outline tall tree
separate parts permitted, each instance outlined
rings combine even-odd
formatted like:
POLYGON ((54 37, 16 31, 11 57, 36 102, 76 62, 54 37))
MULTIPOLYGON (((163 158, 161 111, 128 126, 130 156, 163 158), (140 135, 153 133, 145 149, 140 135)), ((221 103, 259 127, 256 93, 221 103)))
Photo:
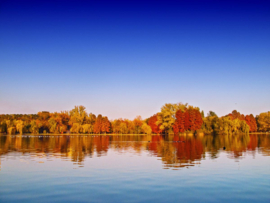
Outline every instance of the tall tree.
POLYGON ((201 129, 203 122, 202 115, 199 110, 195 110, 195 129, 197 130, 201 129))
POLYGON ((136 134, 140 134, 141 132, 141 127, 143 123, 142 120, 141 116, 137 116, 133 121, 135 128, 135 132, 136 134))
POLYGON ((102 122, 103 118, 102 120, 102 116, 103 115, 99 114, 94 125, 94 133, 99 134, 102 132, 102 122))
POLYGON ((178 132, 182 132, 181 133, 185 132, 185 115, 183 110, 178 110, 176 113, 176 119, 174 127, 174 133, 177 134, 178 132))
POLYGON ((102 120, 102 122, 101 131, 105 133, 109 133, 110 131, 110 126, 111 126, 110 122, 107 117, 103 117, 102 120))

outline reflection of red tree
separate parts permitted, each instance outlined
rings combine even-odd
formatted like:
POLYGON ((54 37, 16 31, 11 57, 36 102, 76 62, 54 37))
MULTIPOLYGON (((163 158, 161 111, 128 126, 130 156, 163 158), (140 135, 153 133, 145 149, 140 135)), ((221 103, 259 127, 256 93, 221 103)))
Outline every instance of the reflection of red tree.
POLYGON ((163 137, 160 135, 155 135, 157 136, 152 136, 152 140, 149 144, 149 151, 155 152, 153 153, 156 154, 158 153, 158 148, 159 142, 163 140, 163 137))
POLYGON ((96 136, 98 137, 94 137, 93 140, 94 144, 96 147, 96 151, 98 155, 104 154, 103 153, 108 151, 109 147, 109 136, 96 136))
POLYGON ((192 161, 199 160, 201 159, 203 154, 204 154, 204 148, 201 140, 197 139, 185 139, 185 137, 174 136, 176 137, 172 140, 176 142, 173 144, 177 151, 177 155, 178 159, 183 160, 187 160, 192 161))
POLYGON ((247 147, 247 149, 251 151, 255 151, 258 145, 258 139, 257 135, 250 135, 250 141, 247 147))

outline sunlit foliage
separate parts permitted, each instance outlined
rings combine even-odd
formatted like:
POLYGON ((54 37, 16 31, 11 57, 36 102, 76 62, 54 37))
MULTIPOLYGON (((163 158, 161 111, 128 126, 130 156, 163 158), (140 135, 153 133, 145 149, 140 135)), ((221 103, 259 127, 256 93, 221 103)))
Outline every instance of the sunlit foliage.
POLYGON ((162 131, 160 128, 160 123, 158 126, 156 123, 158 119, 156 114, 152 116, 148 119, 148 124, 151 128, 153 133, 159 134, 163 132, 162 131))
POLYGON ((142 132, 146 134, 149 134, 149 136, 152 132, 152 130, 150 126, 148 125, 146 124, 148 123, 143 123, 141 129, 142 127, 142 132))
POLYGON ((61 134, 65 133, 84 134, 105 134, 109 133, 116 134, 174 134, 178 135, 182 133, 195 134, 205 133, 206 134, 222 134, 229 135, 241 133, 258 132, 256 131, 265 132, 270 131, 270 112, 262 113, 255 119, 252 114, 246 116, 235 110, 226 116, 218 117, 216 113, 212 111, 210 111, 205 118, 204 113, 198 107, 194 107, 187 104, 177 103, 176 104, 166 103, 159 112, 148 118, 144 119, 138 116, 132 120, 122 119, 109 120, 108 117, 100 114, 97 116, 91 113, 88 114, 84 106, 76 106, 70 111, 52 113, 45 111, 39 112, 35 114, 24 115, 20 114, 0 115, 0 133, 11 134, 19 134, 30 133, 35 134, 44 133, 61 134))
POLYGON ((267 131, 270 132, 270 111, 267 112, 263 113, 262 113, 256 117, 258 125, 258 131, 265 132, 267 131))
POLYGON ((178 110, 185 110, 183 109, 187 108, 187 104, 178 103, 174 104, 167 103, 163 106, 162 106, 161 110, 162 111, 157 114, 157 120, 156 125, 159 125, 160 130, 164 131, 165 133, 169 133, 169 134, 173 133, 173 126, 174 124, 176 119, 175 115, 178 110))

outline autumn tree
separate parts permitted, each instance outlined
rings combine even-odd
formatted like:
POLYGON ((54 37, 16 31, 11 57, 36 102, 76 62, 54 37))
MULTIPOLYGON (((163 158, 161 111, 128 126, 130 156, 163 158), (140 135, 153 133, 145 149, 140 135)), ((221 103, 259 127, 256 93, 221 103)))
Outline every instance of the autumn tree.
POLYGON ((119 133, 122 134, 127 134, 128 132, 127 124, 126 123, 122 121, 119 126, 119 133))
POLYGON ((256 117, 258 126, 258 131, 262 132, 266 132, 270 131, 270 111, 263 113, 260 114, 256 117))
POLYGON ((173 127, 174 131, 176 134, 180 132, 182 133, 186 131, 195 131, 201 129, 203 122, 201 114, 199 110, 199 108, 190 106, 183 111, 183 110, 178 110, 176 113, 176 118, 175 123, 173 127))
POLYGON ((135 133, 138 134, 142 133, 141 132, 141 127, 143 123, 142 120, 141 116, 137 116, 133 121, 135 129, 135 133))
MULTIPOLYGON (((63 112, 59 113, 55 112, 56 113, 51 113, 48 122, 49 131, 52 133, 64 133, 66 132, 68 128, 69 116, 67 112, 63 112)), ((80 132, 80 128, 78 131, 77 127, 75 131, 75 127, 73 127, 71 131, 71 132, 78 133, 80 132)))
POLYGON ((124 122, 126 123, 128 132, 130 134, 134 134, 135 132, 135 126, 134 122, 131 121, 127 119, 125 119, 124 122))
POLYGON ((177 123, 175 121, 175 124, 173 126, 173 130, 174 134, 178 134, 179 132, 179 128, 177 123))
POLYGON ((103 119, 101 114, 99 114, 94 125, 94 133, 99 134, 102 132, 102 121, 103 119))
POLYGON ((18 131, 21 136, 23 134, 24 126, 24 122, 21 120, 17 120, 16 123, 16 127, 17 133, 18 131))
POLYGON ((36 120, 32 120, 30 124, 31 125, 30 130, 30 132, 34 134, 38 134, 39 132, 39 126, 40 128, 39 124, 40 125, 36 120))
POLYGON ((158 126, 156 123, 158 119, 157 116, 157 114, 156 114, 152 116, 151 116, 148 121, 148 124, 151 128, 153 133, 159 134, 162 133, 162 132, 159 127, 160 127, 160 125, 158 126))
POLYGON ((217 114, 215 112, 211 111, 209 111, 209 114, 208 112, 207 117, 216 116, 217 118, 217 114))
POLYGON ((41 111, 43 112, 38 112, 38 119, 37 119, 40 126, 40 132, 47 132, 51 131, 49 129, 49 122, 48 122, 50 118, 50 113, 46 111, 41 111))
POLYGON ((116 119, 112 121, 111 124, 112 128, 112 132, 115 134, 118 134, 120 131, 120 125, 122 122, 121 123, 122 119, 116 119))
POLYGON ((6 133, 7 131, 7 127, 6 120, 2 120, 1 122, 0 120, 0 133, 6 133))
POLYGON ((6 120, 7 133, 9 134, 9 135, 17 133, 16 132, 16 120, 6 120))
POLYGON ((201 114, 199 110, 195 110, 195 129, 197 130, 201 129, 203 122, 202 114, 201 114))
POLYGON ((250 132, 257 132, 257 124, 256 120, 253 115, 254 114, 250 114, 250 128, 252 128, 252 131, 250 132))
POLYGON ((75 106, 74 109, 73 108, 70 112, 70 122, 72 123, 76 123, 83 124, 83 123, 86 118, 87 114, 85 110, 85 107, 83 106, 75 106))
POLYGON ((190 124, 191 126, 190 120, 190 116, 189 111, 186 111, 184 114, 184 124, 185 130, 190 130, 190 124))
POLYGON ((141 129, 142 127, 142 132, 149 135, 152 133, 152 130, 150 126, 148 125, 146 125, 148 124, 144 122, 144 124, 143 122, 141 129))
POLYGON ((161 111, 162 112, 158 113, 158 119, 156 123, 156 124, 160 126, 160 130, 165 131, 165 133, 172 133, 173 131, 173 126, 175 122, 175 116, 176 112, 180 109, 184 110, 187 106, 187 104, 183 105, 185 104, 180 103, 174 104, 166 103, 163 107, 162 105, 161 111))
POLYGON ((105 134, 110 132, 110 126, 111 126, 110 122, 107 117, 103 117, 102 120, 102 122, 101 131, 105 133, 105 134))

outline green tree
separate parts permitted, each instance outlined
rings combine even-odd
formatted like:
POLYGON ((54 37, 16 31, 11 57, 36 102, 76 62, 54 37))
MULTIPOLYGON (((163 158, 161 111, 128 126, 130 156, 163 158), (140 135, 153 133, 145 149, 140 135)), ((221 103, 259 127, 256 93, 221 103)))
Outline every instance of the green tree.
POLYGON ((208 117, 215 116, 217 117, 217 114, 215 112, 211 111, 209 111, 209 113, 207 115, 208 117))
POLYGON ((202 109, 201 113, 201 117, 204 118, 205 117, 204 112, 202 109))

